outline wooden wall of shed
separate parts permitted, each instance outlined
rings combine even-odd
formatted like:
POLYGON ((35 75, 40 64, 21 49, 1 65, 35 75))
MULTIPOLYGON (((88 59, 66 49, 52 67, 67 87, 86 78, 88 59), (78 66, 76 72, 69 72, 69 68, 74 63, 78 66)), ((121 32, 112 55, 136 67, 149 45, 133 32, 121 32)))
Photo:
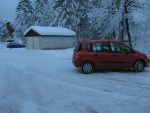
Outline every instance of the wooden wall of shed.
POLYGON ((27 41, 27 49, 41 50, 56 49, 62 49, 69 48, 73 47, 73 37, 54 37, 38 36, 29 36, 31 37, 26 37, 27 41))
POLYGON ((73 47, 73 36, 72 38, 70 37, 45 37, 43 38, 44 37, 40 38, 40 48, 43 49, 60 49, 69 48, 73 47))
POLYGON ((29 49, 39 50, 40 48, 40 42, 38 41, 40 41, 39 37, 26 37, 27 41, 26 48, 29 49))

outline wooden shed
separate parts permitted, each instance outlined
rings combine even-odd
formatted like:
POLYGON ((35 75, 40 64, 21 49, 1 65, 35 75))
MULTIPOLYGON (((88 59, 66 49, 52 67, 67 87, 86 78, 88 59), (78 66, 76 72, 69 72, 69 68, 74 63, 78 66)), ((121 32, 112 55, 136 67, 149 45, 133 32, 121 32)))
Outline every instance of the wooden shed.
POLYGON ((62 49, 69 48, 73 47, 73 38, 75 37, 76 33, 73 31, 67 28, 61 27, 53 27, 37 26, 33 26, 29 28, 25 31, 24 36, 26 41, 26 45, 27 49, 43 50, 50 49, 62 49))

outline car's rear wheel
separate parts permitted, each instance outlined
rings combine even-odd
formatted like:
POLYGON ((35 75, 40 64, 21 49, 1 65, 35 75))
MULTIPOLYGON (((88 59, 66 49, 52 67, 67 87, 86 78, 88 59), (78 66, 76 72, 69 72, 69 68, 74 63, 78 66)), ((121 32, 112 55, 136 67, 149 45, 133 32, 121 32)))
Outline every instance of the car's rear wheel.
POLYGON ((86 62, 82 64, 81 67, 81 71, 85 74, 89 74, 93 72, 94 70, 94 65, 93 64, 89 62, 86 62))
POLYGON ((143 71, 145 66, 144 67, 144 62, 140 60, 139 60, 135 62, 134 67, 133 67, 135 72, 142 72, 143 71))

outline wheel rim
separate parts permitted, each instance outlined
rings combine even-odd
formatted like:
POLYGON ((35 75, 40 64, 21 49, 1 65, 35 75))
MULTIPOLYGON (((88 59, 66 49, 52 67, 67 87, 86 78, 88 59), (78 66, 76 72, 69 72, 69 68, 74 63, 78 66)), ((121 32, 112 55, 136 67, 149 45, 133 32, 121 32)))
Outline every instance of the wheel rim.
POLYGON ((82 68, 83 72, 86 73, 91 73, 93 69, 93 66, 89 63, 85 63, 82 68))
POLYGON ((139 72, 143 70, 144 66, 142 62, 139 62, 137 65, 137 71, 139 71, 139 72))
POLYGON ((135 63, 135 67, 134 68, 136 72, 142 72, 144 68, 144 63, 142 61, 138 61, 135 63))

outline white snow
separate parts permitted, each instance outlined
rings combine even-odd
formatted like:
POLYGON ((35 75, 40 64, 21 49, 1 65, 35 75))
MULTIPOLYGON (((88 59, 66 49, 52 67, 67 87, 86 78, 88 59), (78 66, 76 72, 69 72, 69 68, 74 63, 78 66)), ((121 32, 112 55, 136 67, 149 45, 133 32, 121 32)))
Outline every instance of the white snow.
POLYGON ((52 35, 61 36, 74 36, 77 34, 75 32, 67 28, 63 27, 53 27, 39 26, 32 26, 26 30, 24 34, 25 35, 31 30, 35 31, 36 32, 40 35, 45 35, 52 36, 50 35, 54 36, 52 35))
POLYGON ((150 68, 145 69, 143 73, 125 72, 96 72, 90 75, 84 75, 77 69, 73 66, 71 61, 72 57, 72 49, 59 50, 39 51, 30 50, 22 49, 7 49, 4 44, 0 44, 0 113, 150 113, 150 68))

